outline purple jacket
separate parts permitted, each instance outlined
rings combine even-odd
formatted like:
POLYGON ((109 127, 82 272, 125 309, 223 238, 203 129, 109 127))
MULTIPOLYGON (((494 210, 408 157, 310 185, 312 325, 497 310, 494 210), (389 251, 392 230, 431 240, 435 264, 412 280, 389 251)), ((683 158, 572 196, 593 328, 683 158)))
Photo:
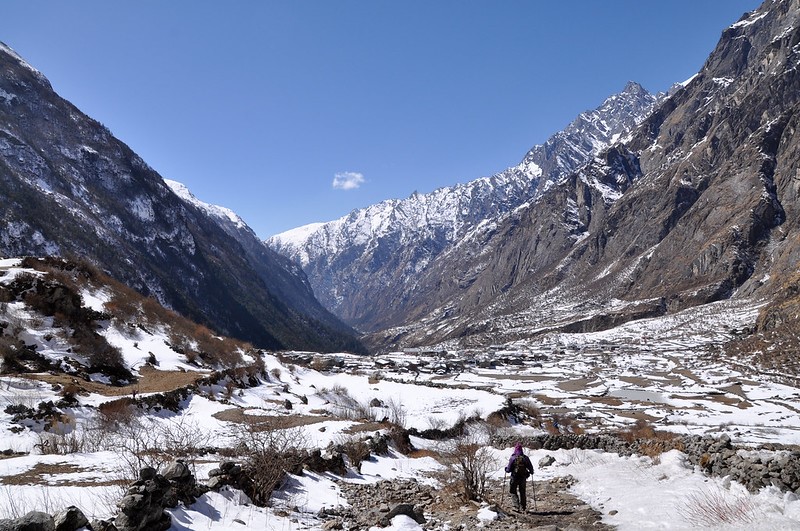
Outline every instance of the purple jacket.
POLYGON ((524 454, 520 448, 519 450, 515 450, 510 459, 508 464, 505 468, 505 472, 512 473, 514 468, 514 464, 516 457, 521 455, 523 459, 523 463, 529 475, 534 473, 532 464, 528 456, 524 454))

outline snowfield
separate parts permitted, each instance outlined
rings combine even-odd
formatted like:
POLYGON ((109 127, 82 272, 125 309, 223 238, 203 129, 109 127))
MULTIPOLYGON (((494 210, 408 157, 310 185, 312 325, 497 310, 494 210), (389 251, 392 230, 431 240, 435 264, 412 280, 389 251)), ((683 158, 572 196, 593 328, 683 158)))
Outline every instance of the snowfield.
MULTIPOLYGON (((204 447, 231 448, 238 444, 237 417, 286 419, 306 447, 322 449, 351 437, 361 427, 374 431, 386 428, 357 416, 388 420, 419 431, 449 427, 468 417, 487 419, 511 398, 538 410, 544 419, 568 419, 573 430, 589 433, 619 430, 642 418, 660 430, 684 434, 728 434, 735 444, 758 450, 763 443, 800 444, 800 393, 791 378, 765 374, 714 355, 713 346, 736 335, 735 329, 752 323, 759 305, 727 302, 629 324, 610 331, 587 334, 551 334, 535 342, 522 342, 467 352, 401 352, 379 357, 291 352, 263 354, 264 372, 257 385, 233 388, 226 380, 205 384, 182 400, 178 413, 165 409, 146 417, 150 433, 185 431, 204 447)), ((753 494, 729 478, 708 478, 675 449, 655 459, 643 456, 625 457, 593 450, 529 450, 534 465, 549 455, 556 461, 548 467, 536 466, 535 482, 573 476, 570 493, 602 514, 604 523, 622 530, 661 529, 800 529, 799 496, 769 487, 753 494), (723 507, 736 517, 729 522, 707 512, 708 506, 723 507)), ((42 421, 15 419, 12 406, 36 407, 63 399, 63 387, 52 384, 54 375, 0 375, 0 448, 6 455, 0 462, 0 518, 18 517, 33 509, 52 513, 75 504, 92 520, 112 517, 131 477, 131 465, 121 448, 103 447, 104 432, 95 430, 100 406, 123 396, 142 400, 153 394, 137 387, 107 388, 98 374, 85 384, 92 391, 77 395, 77 404, 63 407, 64 417, 48 431, 74 441, 78 450, 53 453, 42 421)), ((415 436, 410 440, 420 452, 410 457, 392 449, 387 456, 374 456, 343 476, 310 472, 289 476, 268 507, 257 507, 242 492, 228 487, 202 495, 194 504, 170 509, 173 530, 323 529, 322 510, 350 505, 342 486, 411 478, 439 488, 437 472, 445 466, 435 457, 438 443, 415 436)), ((211 373, 171 348, 168 328, 122 326, 112 319, 99 330, 121 352, 126 365, 142 377, 198 378, 211 373)), ((26 326, 25 341, 48 359, 73 357, 52 320, 34 315, 21 303, 3 303, 3 320, 26 326)), ((508 517, 486 502, 480 508, 468 503, 464 508, 476 530, 508 517)), ((192 458, 192 471, 201 483, 226 458, 212 453, 192 458)), ((496 425, 494 429, 511 437, 546 433, 543 424, 496 425)), ((489 448, 496 467, 488 475, 501 482, 511 448, 489 448)), ((99 311, 111 297, 106 291, 84 291, 83 303, 99 311)), ((396 516, 387 530, 429 529, 404 516, 396 516)), ((17 261, 2 260, 3 284, 22 272, 17 261)))

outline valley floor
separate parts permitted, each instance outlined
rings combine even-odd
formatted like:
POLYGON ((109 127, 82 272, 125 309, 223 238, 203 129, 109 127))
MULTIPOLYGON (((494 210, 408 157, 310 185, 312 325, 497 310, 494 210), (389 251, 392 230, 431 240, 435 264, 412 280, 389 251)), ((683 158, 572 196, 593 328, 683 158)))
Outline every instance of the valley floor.
MULTIPOLYGON (((744 360, 726 360, 716 348, 754 321, 758 306, 726 302, 593 334, 552 334, 539 340, 476 351, 394 353, 376 358, 294 352, 266 356, 256 382, 230 375, 211 381, 197 380, 212 373, 169 347, 169 335, 155 327, 107 327, 103 332, 141 379, 135 387, 109 387, 101 375, 91 375, 90 381, 46 373, 0 376, 0 451, 0 518, 16 518, 33 509, 51 513, 76 504, 91 518, 109 518, 118 512, 116 504, 142 465, 163 465, 171 448, 209 448, 187 456, 197 480, 203 483, 242 440, 242 426, 262 421, 277 422, 303 447, 324 449, 387 430, 385 421, 411 429, 414 452, 406 456, 393 449, 386 455, 374 455, 344 475, 309 472, 290 476, 265 507, 257 507, 241 492, 227 487, 204 494, 193 504, 170 509, 173 530, 226 530, 374 529, 397 501, 423 507, 424 525, 402 515, 392 518, 388 530, 528 529, 547 524, 561 528, 672 529, 800 529, 800 505, 797 494, 766 487, 753 494, 728 477, 707 477, 676 450, 657 455, 625 457, 593 450, 529 450, 536 470, 529 494, 531 514, 520 515, 508 510, 503 468, 512 449, 490 447, 489 436, 526 437, 547 433, 618 433, 637 425, 680 435, 728 435, 738 447, 755 454, 797 451, 800 440, 800 394, 794 374, 763 373, 744 360), (451 441, 422 438, 426 430, 443 431, 469 418, 481 420, 468 426, 467 434, 485 452, 484 471, 488 481, 484 502, 463 502, 455 486, 453 467, 441 459, 451 441), (496 415, 510 400, 527 413, 519 423, 496 415), (175 411, 145 406, 164 393, 171 396, 175 411), (366 498, 356 493, 365 484, 382 492, 366 498), (176 395, 165 392, 192 384, 191 391, 176 395), (67 387, 74 393, 76 402, 62 403, 67 387), (426 489, 409 491, 414 482, 426 489)), ((59 360, 69 354, 47 320, 39 319, 38 327, 29 327, 25 340, 44 356, 59 360)), ((15 319, 33 319, 19 303, 9 303, 4 310, 15 319)), ((102 295, 83 299, 102 308, 102 295)))

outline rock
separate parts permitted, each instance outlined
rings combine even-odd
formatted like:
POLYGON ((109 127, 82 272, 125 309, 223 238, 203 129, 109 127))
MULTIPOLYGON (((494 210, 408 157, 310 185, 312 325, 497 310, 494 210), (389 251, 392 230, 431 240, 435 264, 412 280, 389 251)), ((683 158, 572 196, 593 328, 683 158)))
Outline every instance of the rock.
POLYGON ((70 506, 54 516, 54 523, 55 531, 75 531, 89 523, 87 518, 81 510, 74 506, 70 506))
POLYGON ((215 476, 208 479, 207 484, 208 488, 215 491, 221 488, 227 484, 223 476, 215 476))
POLYGON ((411 518, 419 524, 424 524, 426 520, 423 514, 414 505, 405 503, 397 505, 382 519, 382 524, 384 521, 387 526, 395 516, 404 515, 411 518))
POLYGON ((555 458, 551 455, 546 455, 546 456, 540 459, 538 463, 538 467, 540 468, 544 468, 549 466, 556 462, 555 458))
POLYGON ((24 516, 18 519, 0 520, 0 531, 54 531, 55 528, 53 516, 45 513, 36 511, 31 511, 24 516))
POLYGON ((151 467, 145 467, 140 470, 139 475, 139 480, 142 481, 150 480, 155 478, 157 472, 155 468, 151 467))
POLYGON ((234 462, 230 461, 225 461, 220 464, 219 469, 221 472, 226 474, 230 472, 233 468, 237 466, 238 465, 234 462))
POLYGON ((186 464, 181 461, 174 461, 167 465, 162 474, 163 477, 168 480, 179 480, 187 478, 191 476, 191 472, 186 464))
POLYGON ((103 520, 93 520, 91 523, 91 527, 92 531, 118 531, 115 525, 111 522, 103 520))

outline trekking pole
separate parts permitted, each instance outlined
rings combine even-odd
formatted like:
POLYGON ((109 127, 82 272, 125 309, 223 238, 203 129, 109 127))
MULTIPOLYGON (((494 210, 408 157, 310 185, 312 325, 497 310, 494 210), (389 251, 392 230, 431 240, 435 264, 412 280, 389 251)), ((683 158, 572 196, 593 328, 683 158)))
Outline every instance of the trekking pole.
POLYGON ((506 478, 509 472, 505 472, 504 474, 504 478, 502 486, 503 493, 504 493, 502 497, 503 502, 503 506, 505 506, 507 490, 506 487, 506 478))
POLYGON ((534 512, 537 512, 537 506, 535 488, 535 483, 533 474, 531 474, 532 487, 532 491, 534 503, 534 512))

